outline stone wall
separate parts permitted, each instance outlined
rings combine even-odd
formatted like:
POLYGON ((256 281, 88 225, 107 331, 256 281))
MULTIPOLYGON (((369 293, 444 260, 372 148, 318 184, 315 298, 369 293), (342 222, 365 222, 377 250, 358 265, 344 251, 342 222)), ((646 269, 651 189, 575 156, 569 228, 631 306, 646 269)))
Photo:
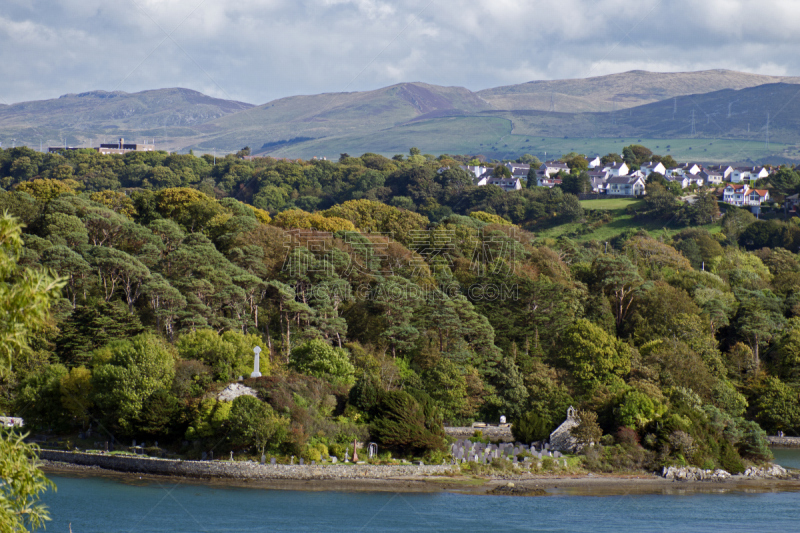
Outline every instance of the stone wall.
POLYGON ((451 466, 435 465, 380 466, 376 465, 265 465, 249 462, 209 461, 187 461, 118 455, 96 454, 48 450, 40 450, 40 458, 44 460, 86 466, 95 466, 106 469, 125 472, 207 478, 208 477, 246 479, 287 479, 298 480, 321 479, 380 479, 409 476, 437 474, 450 472, 451 466))
POLYGON ((796 447, 800 448, 800 437, 789 437, 767 436, 770 445, 774 446, 791 447, 796 447))
POLYGON ((476 431, 480 431, 484 437, 494 440, 501 440, 510 442, 514 440, 511 431, 510 425, 504 426, 465 427, 445 427, 444 430, 447 435, 455 438, 462 439, 473 437, 476 431))

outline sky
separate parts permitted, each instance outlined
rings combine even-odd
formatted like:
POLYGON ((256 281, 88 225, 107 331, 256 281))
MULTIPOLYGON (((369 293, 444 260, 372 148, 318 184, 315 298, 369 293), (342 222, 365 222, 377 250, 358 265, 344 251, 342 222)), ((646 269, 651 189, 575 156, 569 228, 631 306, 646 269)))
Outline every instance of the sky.
POLYGON ((800 17, 800 2, 793 0, 409 0, 125 0, 3 0, 0 15, 0 105, 97 90, 132 92, 169 87, 186 87, 216 97, 260 104, 291 95, 370 90, 402 82, 418 81, 440 85, 456 85, 475 90, 542 79, 583 78, 637 69, 664 72, 722 68, 771 75, 800 75, 800 35, 795 26, 800 17))

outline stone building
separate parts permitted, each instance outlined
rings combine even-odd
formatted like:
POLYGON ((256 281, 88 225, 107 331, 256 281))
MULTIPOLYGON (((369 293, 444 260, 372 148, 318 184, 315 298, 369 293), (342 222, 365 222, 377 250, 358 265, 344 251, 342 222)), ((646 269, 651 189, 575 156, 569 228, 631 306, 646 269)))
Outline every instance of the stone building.
POLYGON ((563 423, 550 434, 550 447, 552 450, 569 453, 577 451, 578 444, 575 438, 571 435, 570 430, 579 425, 579 420, 577 417, 576 411, 571 405, 567 411, 567 418, 563 423))

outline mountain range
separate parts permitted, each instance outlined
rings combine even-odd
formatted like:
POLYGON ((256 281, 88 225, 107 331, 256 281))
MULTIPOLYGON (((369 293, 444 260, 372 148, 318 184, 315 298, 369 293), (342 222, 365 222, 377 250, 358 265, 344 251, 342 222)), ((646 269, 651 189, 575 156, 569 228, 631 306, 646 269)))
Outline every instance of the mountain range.
POLYGON ((618 150, 623 142, 662 143, 674 156, 708 160, 755 160, 767 157, 800 160, 796 145, 800 140, 800 78, 759 75, 723 70, 680 73, 656 73, 637 71, 582 79, 538 81, 477 91, 419 83, 403 83, 370 91, 293 96, 258 105, 215 98, 188 89, 176 88, 145 91, 136 93, 94 91, 52 99, 0 106, 0 139, 5 147, 12 143, 36 147, 50 145, 90 146, 122 136, 129 140, 155 140, 158 149, 229 153, 248 145, 256 153, 285 157, 337 157, 342 152, 404 153, 413 145, 431 153, 470 153, 499 158, 529 153, 540 156, 566 152, 601 153, 618 150))

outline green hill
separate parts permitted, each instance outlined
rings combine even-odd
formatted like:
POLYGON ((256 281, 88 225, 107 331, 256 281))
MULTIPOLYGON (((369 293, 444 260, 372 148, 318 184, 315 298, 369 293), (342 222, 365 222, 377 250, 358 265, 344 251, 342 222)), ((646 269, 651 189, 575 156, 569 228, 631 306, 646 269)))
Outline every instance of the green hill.
POLYGON ((26 102, 0 107, 0 137, 7 141, 12 137, 16 138, 18 144, 25 143, 39 147, 39 143, 60 145, 65 137, 70 145, 87 145, 93 138, 95 143, 105 135, 111 138, 121 136, 132 139, 156 138, 158 144, 163 144, 165 136, 171 148, 183 148, 181 139, 195 136, 197 126, 224 116, 252 108, 251 104, 214 98, 189 89, 173 88, 146 91, 135 93, 94 91, 78 94, 67 94, 56 99, 26 102))
POLYGON ((166 89, 133 93, 95 91, 48 100, 0 106, 0 141, 32 146, 69 144, 75 146, 95 145, 104 138, 155 139, 157 146, 176 151, 233 152, 247 145, 257 154, 285 157, 338 157, 339 152, 393 155, 416 145, 430 153, 475 153, 496 159, 528 153, 543 157, 569 152, 602 153, 617 151, 627 142, 676 145, 674 155, 702 161, 742 161, 769 158, 790 161, 800 158, 794 145, 800 142, 800 111, 795 96, 800 78, 785 78, 719 70, 688 73, 654 73, 638 71, 584 79, 540 81, 473 92, 461 87, 444 87, 421 83, 403 83, 371 91, 292 96, 257 106, 209 97, 187 89, 166 89), (770 145, 765 144, 767 112, 770 116, 770 145))
POLYGON ((680 96, 705 93, 726 89, 740 89, 773 83, 800 83, 800 78, 762 75, 726 70, 709 70, 696 72, 664 73, 641 71, 633 71, 583 79, 543 80, 483 90, 475 93, 498 109, 554 111, 571 113, 611 111, 638 106, 680 96))

